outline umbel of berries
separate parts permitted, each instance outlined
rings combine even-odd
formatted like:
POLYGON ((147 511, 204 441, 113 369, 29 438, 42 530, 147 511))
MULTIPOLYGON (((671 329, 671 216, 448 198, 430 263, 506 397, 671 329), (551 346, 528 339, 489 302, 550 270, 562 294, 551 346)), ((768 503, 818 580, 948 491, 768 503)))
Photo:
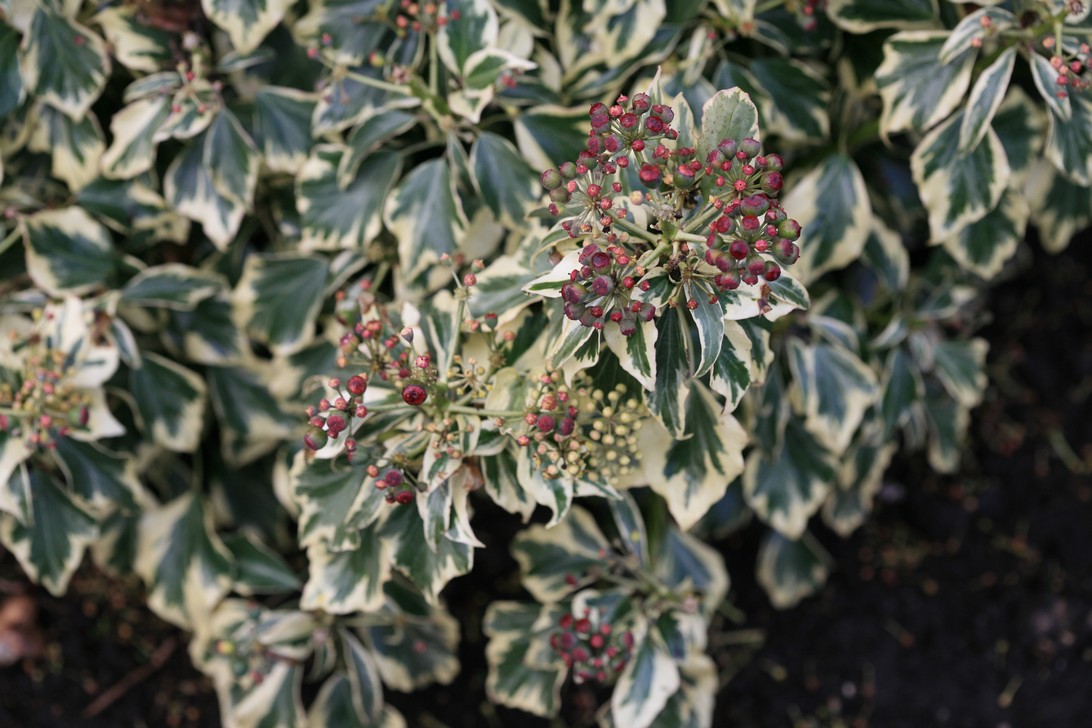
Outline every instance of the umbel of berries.
POLYGON ((635 263, 622 247, 611 246, 604 250, 593 244, 587 244, 577 257, 581 266, 570 273, 570 282, 562 286, 563 311, 566 317, 584 326, 601 330, 609 323, 616 325, 623 336, 631 336, 636 333, 639 322, 652 320, 656 312, 655 305, 637 300, 633 296, 638 274, 635 263))
POLYGON ((559 655, 566 667, 571 668, 574 682, 578 684, 589 681, 593 681, 606 684, 613 683, 631 657, 634 641, 632 633, 615 629, 609 622, 599 620, 597 613, 586 609, 582 615, 564 614, 558 621, 558 630, 550 636, 550 647, 559 655))

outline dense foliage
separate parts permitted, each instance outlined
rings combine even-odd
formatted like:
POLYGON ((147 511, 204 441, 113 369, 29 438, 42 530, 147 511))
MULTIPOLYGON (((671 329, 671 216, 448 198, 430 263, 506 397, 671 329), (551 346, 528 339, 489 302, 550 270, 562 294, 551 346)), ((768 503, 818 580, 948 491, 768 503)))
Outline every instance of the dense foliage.
POLYGON ((541 715, 557 715, 565 680, 613 685, 604 726, 710 726, 718 674, 705 650, 711 618, 730 590, 717 540, 755 517, 767 527, 755 569, 775 608, 792 607, 826 580, 829 560, 808 524, 848 535, 865 520, 895 450, 923 450, 936 470, 957 469, 969 414, 984 392, 987 344, 974 336, 983 286, 1006 271, 1032 223, 1047 250, 1057 251, 1092 220, 1092 93, 1089 87, 1090 4, 1073 0, 680 0, 450 0, 424 4, 389 0, 208 0, 198 3, 0 0, 0 539, 32 578, 59 595, 86 553, 103 569, 139 573, 157 615, 192 632, 191 657, 217 684, 225 725, 404 725, 382 690, 409 691, 456 675, 459 626, 444 608, 443 586, 474 568, 474 502, 487 498, 528 524, 510 545, 528 598, 493 602, 484 616, 490 700, 541 715), (308 706, 300 696, 304 678, 322 685, 308 706))

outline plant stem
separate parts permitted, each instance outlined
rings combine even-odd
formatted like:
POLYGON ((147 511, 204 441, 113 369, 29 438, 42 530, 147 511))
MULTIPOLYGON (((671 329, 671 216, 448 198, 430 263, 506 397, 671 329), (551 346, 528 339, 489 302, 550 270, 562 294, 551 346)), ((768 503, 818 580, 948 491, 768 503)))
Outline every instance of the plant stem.
POLYGON ((623 218, 617 218, 612 221, 610 225, 619 227, 633 235, 635 235, 650 243, 654 244, 658 242, 658 238, 651 233, 636 226, 623 218))
POLYGON ((647 252, 641 256, 637 263, 638 267, 647 268, 661 256, 670 249, 670 245, 667 241, 662 241, 652 250, 647 252))
POLYGON ((21 227, 17 224, 13 229, 0 243, 0 254, 3 254, 8 248, 12 246, 19 237, 21 233, 21 227))
POLYGON ((510 410, 496 410, 482 409, 459 405, 449 405, 446 412, 458 414, 467 414, 488 417, 499 417, 503 418, 510 417, 522 417, 525 413, 524 411, 510 410))
POLYGON ((703 244, 707 242, 707 237, 680 231, 675 234, 674 239, 688 242, 699 243, 703 244))

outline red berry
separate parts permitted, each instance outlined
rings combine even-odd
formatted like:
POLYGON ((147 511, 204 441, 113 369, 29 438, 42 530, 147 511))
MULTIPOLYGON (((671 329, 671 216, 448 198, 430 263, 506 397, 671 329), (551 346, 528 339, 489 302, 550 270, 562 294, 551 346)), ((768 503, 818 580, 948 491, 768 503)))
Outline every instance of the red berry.
POLYGON ((412 406, 421 406, 426 400, 428 395, 425 388, 417 384, 409 384, 404 387, 402 391, 402 397, 405 402, 412 406))
POLYGON ((555 421, 553 416, 546 414, 542 414, 537 419, 536 425, 539 430, 544 433, 549 433, 555 428, 555 421))
POLYGON ((347 388, 350 393, 358 396, 364 393, 367 386, 367 382, 365 378, 359 375, 354 375, 347 381, 347 388))
POLYGON ((406 505, 410 503, 414 500, 414 492, 411 490, 403 490, 395 495, 395 501, 401 505, 406 505))

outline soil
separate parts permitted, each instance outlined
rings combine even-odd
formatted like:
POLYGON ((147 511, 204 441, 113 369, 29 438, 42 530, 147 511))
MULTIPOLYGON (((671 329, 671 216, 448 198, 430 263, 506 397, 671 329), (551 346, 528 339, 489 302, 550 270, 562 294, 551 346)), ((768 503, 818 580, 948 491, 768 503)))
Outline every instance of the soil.
MULTIPOLYGON (((995 318, 983 332, 990 342, 990 386, 984 405, 975 411, 962 473, 951 477, 934 474, 919 456, 900 456, 888 475, 873 517, 848 540, 817 532, 836 565, 822 593, 787 611, 772 611, 752 572, 761 527, 753 525, 730 538, 723 548, 733 581, 730 615, 717 629, 723 636, 713 652, 726 679, 717 701, 715 726, 1033 727, 1085 725, 1092 679, 1092 474, 1092 281, 1087 240, 1055 258, 1036 248, 1030 269, 994 290, 990 308, 995 318)), ((63 599, 27 585, 37 603, 44 644, 43 656, 0 670, 0 725, 32 728, 140 726, 218 726, 219 716, 211 684, 188 663, 185 635, 149 614, 137 578, 110 579, 85 563, 63 599), (160 666, 90 719, 82 714, 105 691, 174 646, 160 666)), ((514 565, 503 547, 482 551, 473 576, 453 582, 444 596, 463 624, 463 671, 451 686, 387 696, 414 728, 551 724, 486 703, 480 617, 488 598, 519 598, 514 565)), ((479 536, 499 546, 519 527, 516 521, 483 506, 477 518, 479 536)), ((552 725, 583 725, 602 696, 566 686, 566 717, 552 725)), ((26 584, 10 555, 0 555, 0 579, 26 584)))

